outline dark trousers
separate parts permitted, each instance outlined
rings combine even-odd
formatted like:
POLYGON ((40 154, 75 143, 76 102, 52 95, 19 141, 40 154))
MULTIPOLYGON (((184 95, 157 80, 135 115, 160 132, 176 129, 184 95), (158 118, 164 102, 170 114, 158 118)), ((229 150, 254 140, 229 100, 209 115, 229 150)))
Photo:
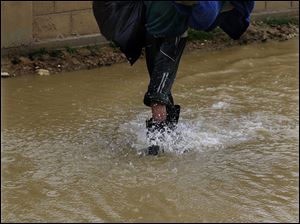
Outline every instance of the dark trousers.
POLYGON ((169 106, 174 104, 173 98, 171 93, 171 89, 177 73, 178 67, 184 48, 186 44, 186 37, 161 38, 152 37, 154 36, 147 34, 146 39, 146 60, 148 71, 150 76, 150 80, 147 91, 144 97, 144 104, 147 106, 151 106, 151 103, 160 103, 169 106))

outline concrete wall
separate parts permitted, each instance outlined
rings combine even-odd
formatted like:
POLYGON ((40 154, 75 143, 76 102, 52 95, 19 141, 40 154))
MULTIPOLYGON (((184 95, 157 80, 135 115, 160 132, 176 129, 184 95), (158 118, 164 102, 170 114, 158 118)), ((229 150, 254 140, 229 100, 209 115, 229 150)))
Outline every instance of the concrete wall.
POLYGON ((31 1, 8 1, 10 2, 1 1, 1 48, 6 47, 26 45, 32 42, 32 28, 33 30, 32 24, 33 20, 32 11, 32 5, 31 1))
POLYGON ((97 33, 99 32, 97 25, 92 13, 92 1, 33 1, 33 38, 36 40, 41 40, 55 38, 60 38, 90 34, 97 33))
MULTIPOLYGON (((1 48, 5 48, 18 47, 24 45, 28 45, 30 46, 37 45, 41 42, 50 42, 54 40, 62 40, 79 39, 83 37, 89 37, 93 35, 101 36, 98 29, 97 25, 92 13, 92 1, 1 1, 1 48)), ((256 1, 256 4, 254 12, 259 13, 272 11, 297 10, 299 9, 299 1, 256 1)))

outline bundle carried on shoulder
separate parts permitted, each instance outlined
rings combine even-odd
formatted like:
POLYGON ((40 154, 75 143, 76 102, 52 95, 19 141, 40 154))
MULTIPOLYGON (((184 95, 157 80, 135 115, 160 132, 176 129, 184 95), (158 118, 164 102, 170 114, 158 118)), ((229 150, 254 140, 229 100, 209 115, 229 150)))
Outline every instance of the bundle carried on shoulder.
POLYGON ((115 43, 120 49, 124 53, 131 65, 135 63, 138 58, 140 57, 144 43, 145 28, 144 23, 144 6, 143 1, 93 1, 93 12, 95 17, 101 33, 106 39, 115 43))
POLYGON ((174 5, 179 12, 185 15, 189 15, 189 27, 198 30, 205 31, 209 32, 218 26, 227 34, 233 39, 239 39, 241 36, 247 29, 250 23, 250 15, 254 7, 254 1, 174 1, 174 5))

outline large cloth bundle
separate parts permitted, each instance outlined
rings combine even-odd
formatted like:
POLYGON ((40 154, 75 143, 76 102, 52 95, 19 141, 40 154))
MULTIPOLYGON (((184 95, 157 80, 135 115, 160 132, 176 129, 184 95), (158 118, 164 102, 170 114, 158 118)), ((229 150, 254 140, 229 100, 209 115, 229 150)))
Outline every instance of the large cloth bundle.
POLYGON ((144 45, 145 30, 144 21, 144 5, 142 1, 93 1, 93 12, 95 17, 101 33, 106 39, 115 43, 120 49, 124 53, 131 65, 133 65, 140 56, 144 45))
POLYGON ((250 23, 250 15, 254 7, 254 1, 174 1, 175 6, 180 13, 190 16, 189 23, 189 27, 195 29, 209 32, 218 26, 227 34, 233 39, 239 39, 241 36, 247 29, 250 23), (230 3, 232 7, 232 9, 228 11, 222 11, 223 6, 225 2, 230 3))

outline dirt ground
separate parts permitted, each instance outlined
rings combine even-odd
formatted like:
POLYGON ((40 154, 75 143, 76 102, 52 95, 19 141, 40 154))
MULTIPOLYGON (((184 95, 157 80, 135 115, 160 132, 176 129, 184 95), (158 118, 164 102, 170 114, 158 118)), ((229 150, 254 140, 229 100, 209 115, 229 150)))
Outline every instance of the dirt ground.
MULTIPOLYGON (((12 77, 31 74, 44 75, 54 74, 62 72, 79 70, 84 69, 91 69, 103 66, 109 66, 116 63, 125 62, 126 60, 125 56, 118 49, 111 44, 108 46, 103 47, 95 46, 90 46, 82 48, 68 48, 52 50, 43 49, 24 55, 9 55, 1 58, 1 77, 7 76, 8 77, 12 77), (3 75, 2 73, 7 73, 3 75)), ((205 51, 220 50, 227 47, 238 45, 242 45, 260 42, 277 41, 284 41, 296 37, 299 33, 298 24, 286 23, 281 24, 277 22, 277 23, 259 21, 257 22, 252 22, 248 29, 239 40, 235 41, 230 39, 223 31, 217 30, 207 35, 202 35, 203 33, 192 35, 189 34, 189 40, 186 47, 185 52, 200 49, 205 51)))

